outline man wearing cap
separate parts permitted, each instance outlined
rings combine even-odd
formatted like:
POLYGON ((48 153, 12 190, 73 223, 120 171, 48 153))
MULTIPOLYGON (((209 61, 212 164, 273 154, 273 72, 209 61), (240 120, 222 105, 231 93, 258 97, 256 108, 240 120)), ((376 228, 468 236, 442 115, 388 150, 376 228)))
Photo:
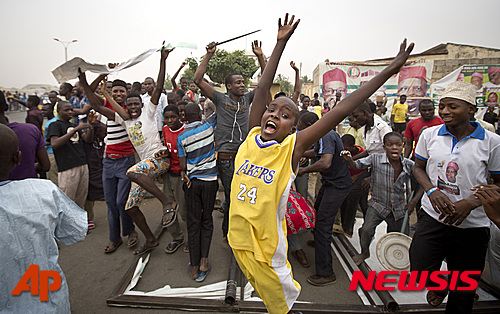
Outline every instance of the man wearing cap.
POLYGON ((474 72, 471 76, 471 84, 476 86, 478 91, 479 90, 483 87, 483 82, 484 78, 483 74, 478 72, 474 72))
POLYGON ((414 66, 410 67, 405 67, 401 70, 399 74, 398 85, 398 96, 406 95, 408 98, 407 102, 408 108, 408 115, 415 116, 419 114, 418 105, 421 99, 411 99, 414 97, 422 97, 426 96, 427 91, 428 87, 427 88, 426 68, 423 66, 414 66))
POLYGON ((341 69, 337 68, 326 72, 323 75, 323 95, 325 103, 327 103, 329 108, 333 108, 332 104, 336 103, 335 102, 336 93, 340 93, 341 98, 345 97, 347 93, 347 86, 346 75, 341 69))
MULTIPOLYGON (((474 271, 481 272, 484 268, 486 251, 488 246, 490 222, 479 200, 473 194, 471 188, 488 183, 488 172, 495 183, 500 186, 500 136, 486 131, 476 122, 470 122, 470 114, 475 111, 476 85, 458 81, 450 84, 446 89, 440 101, 438 111, 445 124, 431 127, 422 131, 415 151, 416 161, 414 174, 419 183, 426 192, 422 200, 422 209, 418 218, 419 222, 410 249, 411 271, 436 271, 440 269, 443 260, 446 259, 448 271, 474 271), (443 185, 443 179, 454 181, 443 185)), ((475 291, 445 290, 428 291, 427 302, 433 306, 438 306, 448 294, 446 313, 470 313, 473 306, 475 291)), ((456 287, 470 286, 459 279, 456 287)), ((470 278, 478 280, 481 275, 474 275, 470 278)), ((437 284, 428 281, 429 286, 437 284)))
POLYGON ((489 82, 484 83, 484 85, 483 86, 489 89, 492 88, 500 88, 500 67, 490 67, 488 70, 488 74, 489 82))

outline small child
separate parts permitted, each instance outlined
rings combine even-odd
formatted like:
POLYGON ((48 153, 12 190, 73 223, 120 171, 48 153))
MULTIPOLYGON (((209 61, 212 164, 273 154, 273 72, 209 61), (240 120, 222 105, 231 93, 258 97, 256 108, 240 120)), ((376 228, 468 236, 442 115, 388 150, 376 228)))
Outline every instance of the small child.
MULTIPOLYGON (((249 134, 240 147, 234 161, 235 169, 231 187, 228 240, 240 268, 259 295, 270 313, 289 313, 300 292, 300 286, 293 278, 290 265, 287 259, 286 225, 285 216, 290 187, 296 176, 300 159, 305 151, 342 121, 349 113, 371 95, 391 76, 399 71, 413 48, 413 44, 406 49, 406 40, 401 44, 399 53, 391 64, 370 81, 351 94, 316 123, 306 129, 296 133, 294 128, 300 115, 297 106, 289 97, 278 97, 268 105, 268 95, 278 64, 287 42, 298 25, 300 20, 294 24, 294 15, 289 21, 286 13, 283 26, 280 18, 277 43, 255 91, 252 108, 249 118, 249 134)), ((207 46, 207 50, 214 49, 215 43, 207 46)))
POLYGON ((186 183, 184 187, 187 212, 187 219, 188 239, 190 258, 189 273, 194 280, 201 282, 205 279, 210 270, 208 259, 213 230, 212 211, 214 207, 218 186, 214 139, 214 129, 217 121, 215 112, 202 124, 201 120, 201 111, 198 105, 193 102, 185 106, 185 117, 188 122, 184 131, 176 138, 182 178, 186 183))
MULTIPOLYGON (((402 156, 403 144, 403 139, 400 133, 396 132, 390 132, 384 136, 383 143, 383 147, 386 153, 378 153, 355 161, 352 159, 351 152, 347 150, 342 151, 341 154, 347 161, 351 169, 364 169, 371 167, 371 178, 372 194, 362 227, 359 231, 361 248, 361 253, 353 257, 354 262, 359 265, 366 259, 370 257, 369 247, 375 233, 375 229, 382 221, 386 221, 387 225, 387 233, 392 232, 400 232, 402 227, 404 215, 406 211, 412 208, 410 212, 415 208, 417 199, 414 198, 408 202, 410 195, 410 177, 413 170, 414 162, 402 156)), ((405 226, 405 233, 408 234, 409 226, 405 226)))
POLYGON ((58 169, 58 181, 59 187, 65 194, 82 208, 84 207, 88 191, 89 171, 85 152, 83 146, 83 141, 91 143, 93 139, 94 133, 92 125, 96 120, 97 116, 93 113, 89 113, 88 122, 77 125, 69 121, 73 118, 73 107, 69 102, 60 101, 58 104, 58 120, 50 124, 48 131, 47 137, 50 141, 55 157, 58 169), (85 133, 81 132, 86 129, 89 130, 85 133))
MULTIPOLYGON (((181 176, 181 171, 178 154, 177 141, 178 135, 184 131, 185 125, 180 121, 179 110, 176 105, 168 105, 163 112, 164 122, 165 124, 162 131, 163 133, 164 144, 168 149, 170 153, 170 157, 171 161, 169 170, 163 176, 163 192, 167 198, 175 200, 178 214, 182 216, 182 221, 187 222, 187 218, 185 198, 183 188, 183 182, 181 176)), ((174 253, 178 248, 184 244, 184 237, 177 217, 177 218, 174 222, 168 229, 171 234, 173 239, 171 243, 169 243, 165 249, 165 253, 174 253)), ((187 251, 188 247, 186 246, 183 250, 187 251)))

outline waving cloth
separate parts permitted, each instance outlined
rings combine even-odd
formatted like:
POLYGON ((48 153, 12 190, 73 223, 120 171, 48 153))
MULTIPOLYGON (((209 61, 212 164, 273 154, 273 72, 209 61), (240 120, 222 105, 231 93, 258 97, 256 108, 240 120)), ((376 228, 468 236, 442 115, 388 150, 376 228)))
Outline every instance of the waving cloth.
POLYGON ((303 198, 303 196, 293 190, 290 190, 287 206, 287 211, 285 217, 287 224, 287 235, 296 234, 306 230, 310 228, 314 228, 316 220, 316 211, 307 199, 303 198))
MULTIPOLYGON (((82 72, 88 71, 100 74, 108 74, 120 71, 133 66, 143 61, 161 48, 157 48, 149 49, 134 57, 126 61, 120 63, 112 69, 107 66, 108 65, 91 63, 79 57, 76 57, 66 62, 55 69, 52 72, 59 84, 69 80, 78 78, 78 69, 80 68, 82 72)), ((170 43, 164 46, 166 49, 170 49, 178 47, 197 49, 196 43, 183 42, 179 42, 174 44, 170 43)))

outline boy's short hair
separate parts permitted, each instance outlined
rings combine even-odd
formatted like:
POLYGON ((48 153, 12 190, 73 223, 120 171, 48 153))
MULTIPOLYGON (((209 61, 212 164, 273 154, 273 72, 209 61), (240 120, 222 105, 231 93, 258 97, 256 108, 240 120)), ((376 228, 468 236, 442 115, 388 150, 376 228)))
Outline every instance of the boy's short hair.
POLYGON ((398 132, 390 132, 386 134, 383 139, 383 143, 385 146, 386 142, 390 139, 389 138, 393 137, 397 137, 398 138, 403 142, 403 136, 398 132))
POLYGON ((166 111, 170 112, 174 112, 178 117, 180 115, 178 107, 175 105, 168 105, 164 108, 163 113, 164 115, 166 111))
POLYGON ((65 89, 70 90, 68 91, 72 91, 73 87, 73 85, 69 84, 71 83, 65 82, 60 85, 65 89))
POLYGON ((233 76, 241 76, 241 74, 237 73, 230 73, 232 74, 228 74, 225 78, 225 85, 227 88, 227 85, 231 84, 233 79, 233 76))
POLYGON ((150 80, 152 80, 153 84, 155 84, 155 80, 151 77, 146 77, 144 80, 144 82, 149 79, 150 80))
POLYGON ((119 86, 121 86, 125 88, 126 90, 127 88, 127 83, 124 81, 119 79, 115 79, 112 83, 112 87, 119 86))
POLYGON ((320 104, 319 100, 315 99, 312 101, 312 105, 315 106, 320 106, 320 104))
POLYGON ((370 102, 369 105, 370 109, 372 113, 376 113, 377 109, 377 107, 375 103, 374 102, 370 102))
POLYGON ((57 105, 57 111, 59 114, 60 110, 61 110, 67 105, 73 106, 68 102, 66 101, 62 101, 62 100, 58 102, 57 105))
POLYGON ((307 127, 312 125, 320 119, 318 117, 315 113, 311 112, 304 112, 304 113, 300 115, 300 121, 307 127))
POLYGON ((182 98, 185 94, 185 92, 181 89, 177 89, 175 92, 180 100, 181 98, 182 100, 182 98))
POLYGON ((181 77, 180 80, 181 81, 186 80, 184 81, 188 81, 189 80, 185 77, 181 77))
POLYGON ((420 101, 418 107, 419 105, 419 109, 421 105, 425 105, 430 104, 434 106, 434 102, 432 100, 428 99, 425 99, 420 101))
POLYGON ((126 100, 128 100, 130 98, 136 97, 140 99, 141 99, 141 103, 142 101, 142 99, 140 95, 136 93, 131 93, 127 95, 126 100))
POLYGON ((186 105, 185 110, 185 116, 188 121, 195 120, 201 113, 201 111, 198 105, 194 103, 190 103, 186 105))
POLYGON ((355 139, 353 135, 349 134, 344 134, 341 138, 341 139, 343 143, 344 147, 351 147, 355 145, 355 139))
POLYGON ((177 106, 186 106, 188 103, 185 101, 181 101, 177 103, 177 106))
POLYGON ((302 101, 307 98, 310 99, 310 97, 306 95, 304 95, 304 98, 303 96, 302 101))
POLYGON ((40 98, 38 96, 34 95, 31 95, 29 96, 27 101, 35 106, 38 106, 40 103, 40 98))
POLYGON ((353 110, 353 112, 362 112, 366 111, 372 113, 370 106, 365 100, 364 102, 353 110))

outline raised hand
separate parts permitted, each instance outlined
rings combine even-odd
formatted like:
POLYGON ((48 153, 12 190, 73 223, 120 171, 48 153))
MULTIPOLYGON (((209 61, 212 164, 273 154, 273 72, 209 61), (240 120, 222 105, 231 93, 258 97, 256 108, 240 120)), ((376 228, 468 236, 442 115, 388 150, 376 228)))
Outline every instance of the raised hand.
POLYGON ((216 42, 213 42, 209 43, 206 47, 206 49, 207 53, 212 54, 215 52, 217 44, 216 42))
POLYGON ((262 42, 257 41, 259 40, 254 40, 251 44, 253 53, 257 56, 262 55, 263 55, 262 46, 262 42))
POLYGON ((187 63, 184 61, 181 63, 181 68, 185 67, 187 63))
POLYGON ((288 13, 286 13, 283 24, 282 26, 281 17, 279 20, 279 27, 277 39, 279 41, 283 40, 287 41, 293 33, 297 27, 300 21, 300 19, 298 19, 294 24, 293 22, 295 17, 296 16, 292 15, 289 22, 288 19, 288 13))
POLYGON ((111 69, 115 68, 119 63, 108 63, 108 67, 111 69))
POLYGON ((350 151, 346 150, 343 150, 343 152, 342 150, 340 154, 345 160, 349 161, 348 160, 352 159, 352 155, 351 155, 350 151))
POLYGON ((97 114, 92 111, 90 111, 88 117, 88 122, 91 126, 97 119, 97 114))
POLYGON ((293 69, 298 72, 299 70, 297 66, 295 64, 293 60, 292 62, 291 60, 290 65, 292 68, 293 69))
POLYGON ((398 73, 404 65, 408 58, 414 47, 414 43, 410 43, 407 48, 407 39, 405 38, 402 43, 401 43, 399 52, 391 63, 388 68, 392 70, 390 71, 394 74, 398 73))
POLYGON ((106 95, 104 94, 108 91, 106 91, 107 77, 104 77, 102 81, 101 82, 101 90, 100 88, 101 94, 106 95))
POLYGON ((167 59, 168 56, 170 52, 172 52, 175 48, 175 47, 171 49, 167 49, 164 47, 162 47, 161 51, 161 55, 163 60, 167 59))

